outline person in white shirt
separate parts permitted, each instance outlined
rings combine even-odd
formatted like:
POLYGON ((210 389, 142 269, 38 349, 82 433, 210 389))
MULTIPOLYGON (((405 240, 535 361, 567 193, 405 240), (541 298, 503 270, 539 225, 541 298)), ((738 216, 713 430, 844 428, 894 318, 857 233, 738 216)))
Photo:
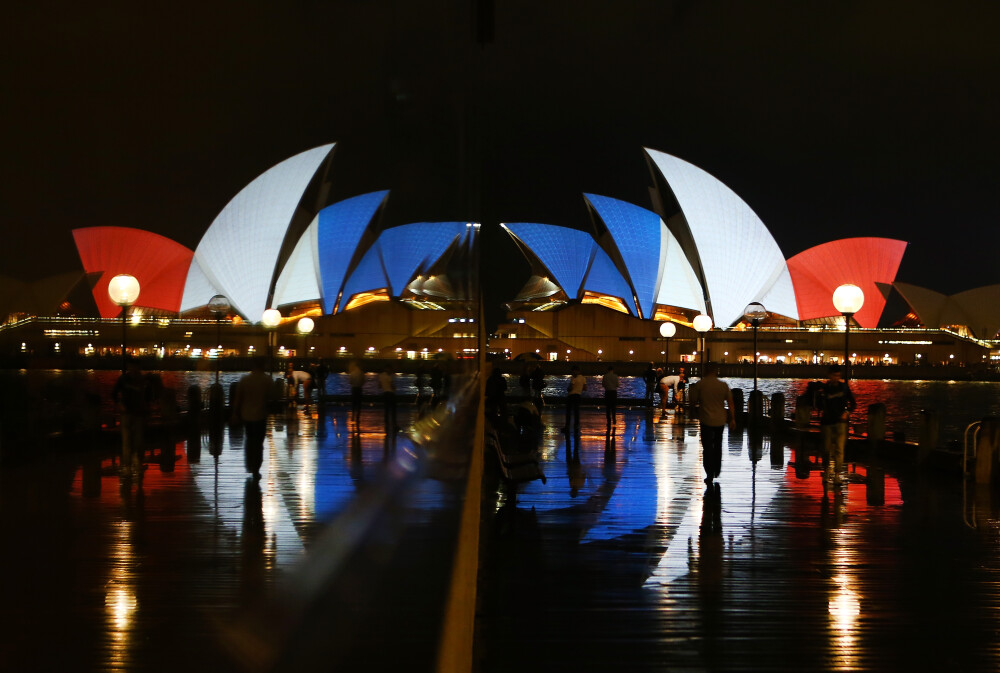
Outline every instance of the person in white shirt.
POLYGON ((719 366, 714 363, 708 363, 705 368, 705 374, 702 379, 692 386, 690 400, 691 404, 697 407, 700 424, 700 431, 703 450, 703 464, 706 474, 705 482, 710 484, 721 473, 723 431, 728 422, 730 430, 735 429, 735 414, 733 397, 729 386, 718 378, 719 366))

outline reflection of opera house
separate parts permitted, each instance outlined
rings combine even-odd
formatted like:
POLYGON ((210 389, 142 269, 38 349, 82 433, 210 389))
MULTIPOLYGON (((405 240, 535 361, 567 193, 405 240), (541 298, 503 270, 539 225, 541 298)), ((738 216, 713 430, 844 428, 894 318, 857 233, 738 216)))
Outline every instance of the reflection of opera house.
POLYGON ((694 359, 700 347, 692 318, 705 312, 716 326, 706 339, 710 359, 732 362, 753 360, 752 335, 743 312, 752 301, 761 303, 770 314, 760 327, 757 350, 764 362, 806 363, 843 360, 844 318, 833 306, 833 291, 842 284, 857 284, 864 292, 864 306, 852 316, 851 360, 871 364, 981 364, 989 361, 991 343, 1000 327, 1000 286, 991 286, 949 297, 894 281, 906 243, 882 238, 843 239, 819 245, 787 260, 761 221, 739 197, 711 175, 675 157, 647 149, 655 212, 604 196, 584 195, 591 222, 587 231, 534 223, 509 223, 504 226, 530 261, 533 274, 509 308, 507 323, 500 325, 490 343, 491 350, 515 357, 526 354, 548 360, 680 361, 694 359), (877 329, 888 296, 895 291, 911 306, 911 313, 895 327, 877 329), (677 324, 677 334, 668 340, 660 338, 659 326, 667 320, 677 324))
MULTIPOLYGON (((279 355, 355 356, 417 358, 471 356, 478 352, 477 272, 479 225, 465 222, 416 223, 387 227, 381 222, 388 191, 364 194, 329 204, 331 144, 293 156, 255 178, 224 207, 193 251, 165 237, 129 227, 95 227, 73 231, 84 273, 31 284, 0 281, 2 310, 9 317, 0 332, 3 353, 83 355, 120 353, 119 307, 107 296, 109 279, 123 272, 137 277, 141 290, 125 324, 126 342, 132 352, 189 358, 260 353, 271 342, 279 355), (272 335, 261 323, 264 310, 274 308, 284 316, 272 335), (298 318, 312 316, 316 327, 308 336, 295 334, 298 318), (209 301, 220 294, 229 309, 213 315, 209 301)), ((759 332, 758 349, 764 361, 810 362, 842 359, 844 319, 832 305, 833 289, 848 282, 864 290, 864 305, 852 318, 851 358, 861 362, 982 364, 1000 327, 999 285, 948 296, 894 281, 906 243, 882 238, 843 239, 820 245, 786 260, 762 222, 738 196, 706 172, 668 154, 646 150, 653 181, 653 211, 604 196, 584 195, 591 222, 586 230, 531 223, 502 225, 531 263, 532 273, 489 343, 490 353, 564 360, 691 360, 698 349, 693 316, 707 314, 716 326, 707 338, 710 358, 732 362, 752 359, 751 333, 743 316, 747 303, 760 302, 770 314, 759 332), (910 305, 911 313, 895 327, 877 330, 887 298, 894 291, 910 305), (659 326, 669 320, 679 328, 669 342, 659 337, 659 326)))

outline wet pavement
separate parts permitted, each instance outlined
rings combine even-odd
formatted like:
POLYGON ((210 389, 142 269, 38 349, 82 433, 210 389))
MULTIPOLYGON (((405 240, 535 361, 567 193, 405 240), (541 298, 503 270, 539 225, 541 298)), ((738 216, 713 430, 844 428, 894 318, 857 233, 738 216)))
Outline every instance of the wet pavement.
POLYGON ((746 432, 727 433, 721 478, 711 487, 704 483, 697 423, 643 411, 626 412, 610 438, 601 412, 585 413, 580 437, 569 442, 559 429, 563 420, 559 409, 548 415, 543 442, 547 480, 521 486, 514 502, 506 492, 498 497, 483 607, 484 670, 733 670, 998 670, 1000 662, 1000 548, 995 508, 981 492, 975 528, 965 525, 962 487, 958 478, 937 479, 887 466, 884 482, 876 478, 881 471, 851 464, 847 484, 825 499, 819 469, 795 441, 752 440, 746 432))
MULTIPOLYGON (((720 481, 710 488, 703 481, 697 424, 639 410, 622 412, 612 441, 606 434, 603 409, 583 409, 580 438, 567 443, 560 409, 546 410, 542 452, 547 481, 521 485, 515 498, 502 488, 488 500, 476 649, 481 670, 997 670, 1000 666, 1000 533, 995 502, 989 493, 964 493, 956 477, 933 477, 887 464, 882 484, 858 464, 839 492, 824 500, 819 473, 795 440, 752 439, 746 432, 728 434, 720 481)), ((357 433, 340 407, 321 417, 299 410, 291 423, 272 419, 261 483, 247 482, 238 429, 165 443, 150 457, 141 486, 120 480, 114 460, 100 454, 56 453, 0 471, 0 521, 6 534, 0 650, 1 670, 347 670, 432 669, 458 499, 454 485, 429 479, 397 482, 397 491, 384 491, 398 457, 413 451, 405 434, 387 442, 379 408, 366 409, 357 433), (361 522, 368 526, 368 546, 345 546, 361 522)))

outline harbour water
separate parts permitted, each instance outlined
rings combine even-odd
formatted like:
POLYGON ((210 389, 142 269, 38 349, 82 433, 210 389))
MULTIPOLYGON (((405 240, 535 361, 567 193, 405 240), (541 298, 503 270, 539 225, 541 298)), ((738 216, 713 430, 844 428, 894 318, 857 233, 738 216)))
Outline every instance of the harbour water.
MULTIPOLYGON (((869 405, 881 402, 887 407, 887 432, 913 441, 919 437, 922 410, 936 410, 940 419, 940 438, 942 445, 960 443, 966 426, 987 416, 1000 415, 1000 381, 938 381, 856 380, 850 383, 858 401, 858 411, 852 419, 857 431, 863 431, 869 405)), ((60 408, 78 405, 86 395, 99 400, 101 412, 107 417, 113 413, 111 391, 119 372, 94 370, 33 370, 5 373, 0 379, 5 390, 15 390, 36 402, 39 412, 58 415, 60 408)), ((188 387, 198 384, 205 392, 215 379, 215 373, 206 371, 185 372, 170 371, 159 373, 165 387, 175 389, 181 408, 185 406, 188 387)), ((796 396, 801 394, 809 383, 807 379, 777 378, 758 380, 758 387, 767 398, 779 392, 785 396, 785 416, 793 415, 796 396)), ((645 385, 639 377, 622 377, 619 395, 622 406, 629 406, 629 399, 643 399, 645 385)), ((326 394, 345 397, 350 391, 346 374, 331 374, 326 383, 326 394)), ((547 397, 564 397, 568 376, 548 376, 543 394, 547 397)), ((397 378, 397 391, 403 398, 416 396, 415 375, 401 373, 397 378)), ((603 394, 599 377, 588 377, 585 397, 600 398, 603 394)), ((732 378, 727 380, 730 386, 748 393, 753 387, 752 379, 732 378)), ((220 381, 226 390, 242 376, 243 372, 221 372, 220 381)), ((375 374, 367 374, 364 395, 376 396, 378 392, 375 374)), ((523 393, 515 377, 507 376, 509 395, 518 395, 523 393)))

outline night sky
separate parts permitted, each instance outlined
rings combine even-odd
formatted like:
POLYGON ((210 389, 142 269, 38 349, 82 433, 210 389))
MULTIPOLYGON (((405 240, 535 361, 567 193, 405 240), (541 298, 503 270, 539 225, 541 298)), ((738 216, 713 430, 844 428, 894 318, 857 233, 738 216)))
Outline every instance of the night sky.
POLYGON ((948 293, 999 282, 997 169, 1000 152, 1000 3, 862 2, 513 1, 353 1, 168 3, 159 7, 113 0, 103 3, 20 3, 10 9, 5 41, 1 209, 8 240, 2 251, 3 274, 29 280, 80 268, 69 230, 82 226, 113 225, 145 228, 194 248, 217 213, 249 181, 284 158, 335 140, 334 200, 377 189, 392 189, 385 224, 440 220, 481 220, 489 256, 489 301, 509 299, 526 278, 527 266, 496 223, 530 221, 581 227, 588 225, 581 192, 595 192, 650 207, 643 145, 674 154, 714 174, 744 199, 767 225, 787 257, 835 237, 882 236, 909 241, 897 279, 948 293))

